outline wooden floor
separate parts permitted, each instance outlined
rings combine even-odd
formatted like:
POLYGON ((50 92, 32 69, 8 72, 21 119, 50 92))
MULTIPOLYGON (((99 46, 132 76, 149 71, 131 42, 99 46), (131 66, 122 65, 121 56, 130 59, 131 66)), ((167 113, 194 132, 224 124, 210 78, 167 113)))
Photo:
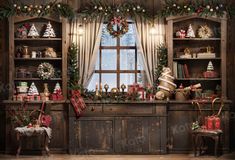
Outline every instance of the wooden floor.
POLYGON ((208 160, 235 160, 235 152, 233 153, 224 155, 217 158, 213 156, 206 156, 194 157, 193 154, 178 154, 158 155, 77 155, 57 154, 53 154, 49 156, 51 157, 43 156, 38 156, 20 155, 17 159, 15 156, 9 155, 0 155, 0 159, 11 160, 15 160, 13 159, 20 160, 199 160, 203 159, 208 160))

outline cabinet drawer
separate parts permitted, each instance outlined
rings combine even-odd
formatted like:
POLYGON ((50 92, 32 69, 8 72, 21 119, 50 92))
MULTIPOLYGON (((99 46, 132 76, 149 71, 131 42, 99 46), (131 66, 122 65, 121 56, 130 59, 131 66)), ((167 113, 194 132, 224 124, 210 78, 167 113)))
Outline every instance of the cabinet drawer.
POLYGON ((102 106, 100 105, 89 105, 86 107, 85 114, 99 113, 102 113, 102 106))

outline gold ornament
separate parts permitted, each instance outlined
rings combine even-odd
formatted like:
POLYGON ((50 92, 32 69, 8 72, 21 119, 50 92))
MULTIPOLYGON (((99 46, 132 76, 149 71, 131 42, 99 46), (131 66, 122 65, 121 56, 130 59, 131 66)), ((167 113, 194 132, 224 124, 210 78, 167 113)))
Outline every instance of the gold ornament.
POLYGON ((118 93, 119 92, 118 88, 112 88, 111 91, 111 93, 118 93))

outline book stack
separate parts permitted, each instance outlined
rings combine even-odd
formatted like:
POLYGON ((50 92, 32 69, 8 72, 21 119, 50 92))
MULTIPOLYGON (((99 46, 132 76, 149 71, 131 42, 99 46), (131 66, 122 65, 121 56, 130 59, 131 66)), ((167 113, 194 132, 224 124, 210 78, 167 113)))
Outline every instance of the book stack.
POLYGON ((188 65, 186 64, 182 64, 175 62, 173 63, 174 77, 179 78, 190 78, 189 70, 188 69, 188 65))

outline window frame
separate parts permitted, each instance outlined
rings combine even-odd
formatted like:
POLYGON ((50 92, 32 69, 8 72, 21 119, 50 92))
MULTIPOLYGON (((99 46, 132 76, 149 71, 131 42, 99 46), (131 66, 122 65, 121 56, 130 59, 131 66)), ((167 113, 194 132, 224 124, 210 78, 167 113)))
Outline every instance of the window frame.
MULTIPOLYGON (((137 83, 138 77, 138 73, 141 73, 141 70, 138 70, 138 58, 137 45, 135 42, 135 46, 120 46, 121 44, 121 39, 120 37, 116 37, 116 45, 114 46, 102 46, 102 42, 100 42, 99 51, 99 67, 98 65, 99 70, 95 69, 95 72, 93 72, 98 74, 99 82, 99 83, 103 83, 101 82, 102 78, 102 74, 111 73, 116 74, 117 78, 117 83, 116 81, 117 86, 115 87, 120 88, 120 80, 121 73, 128 73, 135 74, 135 83, 137 83), (126 50, 130 49, 131 50, 135 50, 135 65, 133 70, 120 70, 120 59, 121 51, 122 49, 126 49, 126 50), (116 70, 102 70, 102 51, 107 49, 114 50, 117 52, 115 53, 117 57, 116 66, 117 67, 116 70)), ((135 24, 132 22, 128 22, 128 24, 135 24)), ((127 85, 126 83, 125 85, 127 85)))

